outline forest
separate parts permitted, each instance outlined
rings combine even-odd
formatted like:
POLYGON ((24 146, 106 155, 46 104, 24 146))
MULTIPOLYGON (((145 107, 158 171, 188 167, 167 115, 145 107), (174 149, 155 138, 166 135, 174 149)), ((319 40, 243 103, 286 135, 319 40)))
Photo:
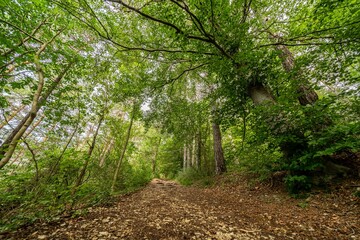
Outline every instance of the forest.
MULTIPOLYGON (((360 202, 360 2, 356 0, 101 0, 0 0, 0 232, 6 232, 29 224, 73 216, 81 216, 88 208, 112 203, 117 196, 131 194, 143 188, 154 178, 177 181, 154 183, 177 188, 177 184, 211 187, 226 178, 229 183, 239 176, 246 178, 247 184, 259 184, 266 187, 266 191, 275 192, 272 188, 282 188, 291 199, 307 198, 312 191, 328 191, 333 185, 353 180, 348 192, 354 201, 360 202)), ((359 221, 355 232, 360 233, 359 221)), ((149 239, 163 239, 155 236, 149 239)))

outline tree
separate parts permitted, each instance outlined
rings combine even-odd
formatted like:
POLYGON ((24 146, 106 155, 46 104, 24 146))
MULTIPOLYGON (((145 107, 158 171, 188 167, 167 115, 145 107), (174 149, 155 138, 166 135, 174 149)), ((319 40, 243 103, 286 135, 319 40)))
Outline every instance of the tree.
POLYGON ((212 125, 213 130, 214 148, 214 154, 216 170, 215 171, 218 175, 223 173, 226 172, 226 166, 223 152, 222 145, 222 140, 221 133, 219 125, 214 122, 212 125))
POLYGON ((125 154, 127 149, 130 137, 134 119, 136 113, 137 107, 137 103, 135 102, 133 102, 133 107, 131 112, 130 121, 125 138, 125 140, 124 145, 122 149, 121 154, 117 162, 117 163, 113 179, 111 187, 111 191, 114 192, 115 190, 115 185, 118 178, 119 172, 124 159, 125 154))
MULTIPOLYGON (((4 167, 5 165, 10 159, 20 139, 36 117, 38 112, 42 106, 46 103, 47 99, 52 92, 60 82, 64 76, 69 70, 73 64, 72 62, 68 63, 58 75, 54 78, 53 82, 50 87, 46 92, 43 92, 45 81, 44 70, 40 62, 40 55, 45 51, 48 46, 52 44, 55 39, 62 33, 62 30, 52 33, 48 39, 44 41, 40 41, 42 43, 36 51, 34 55, 34 59, 35 71, 38 77, 38 82, 36 91, 34 92, 30 110, 5 140, 2 144, 0 148, 0 153, 1 159, 0 164, 0 168, 4 167)), ((6 55, 12 52, 13 51, 7 51, 6 55)))

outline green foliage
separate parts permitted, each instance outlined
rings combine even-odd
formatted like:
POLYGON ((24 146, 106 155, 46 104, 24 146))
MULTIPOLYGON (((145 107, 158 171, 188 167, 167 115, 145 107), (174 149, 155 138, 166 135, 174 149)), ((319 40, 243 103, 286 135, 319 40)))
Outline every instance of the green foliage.
POLYGON ((103 203, 111 197, 111 184, 116 168, 120 166, 119 178, 115 185, 115 193, 132 191, 146 184, 153 177, 175 178, 186 186, 200 181, 204 185, 211 184, 214 165, 210 123, 214 121, 221 123, 226 162, 230 170, 240 170, 257 176, 262 180, 270 178, 275 171, 288 172, 285 182, 291 193, 298 194, 315 186, 314 175, 326 178, 326 164, 339 153, 360 151, 359 96, 359 27, 360 5, 354 0, 274 1, 147 1, 128 1, 132 8, 127 8, 122 1, 114 2, 87 0, 32 0, 0 1, 0 93, 1 123, 6 122, 0 135, 7 136, 28 112, 37 87, 39 70, 35 68, 34 55, 44 43, 48 42, 39 59, 45 75, 42 99, 53 85, 55 88, 40 106, 36 120, 43 116, 37 126, 34 121, 18 145, 11 165, 5 167, 0 176, 0 232, 41 218, 49 220, 70 210, 103 203), (146 100, 150 109, 143 110, 145 123, 137 121, 141 112, 137 110, 134 125, 124 159, 120 162, 130 118, 129 106, 134 102, 139 105, 146 100), (265 85, 274 98, 274 104, 255 106, 249 100, 249 90, 256 84, 265 85), (312 105, 302 106, 297 101, 299 87, 303 84, 318 91, 320 99, 312 105), (183 170, 184 148, 192 149, 192 156, 199 155, 199 166, 183 170), (75 63, 56 87, 54 80, 69 62, 75 63), (91 145, 94 129, 101 114, 104 118, 97 140, 91 145), (21 103, 25 107, 11 121, 4 121, 21 103), (284 70, 285 56, 294 61, 294 66, 284 70), (85 169, 83 179, 78 176, 85 169))
POLYGON ((39 177, 37 180, 33 167, 26 167, 21 169, 17 169, 16 173, 12 174, 10 169, 3 175, 0 185, 0 192, 1 206, 0 217, 1 225, 0 232, 18 227, 21 225, 31 223, 39 219, 52 220, 68 210, 69 204, 74 203, 74 206, 85 208, 84 207, 105 202, 110 197, 109 186, 105 187, 101 184, 107 182, 100 177, 89 178, 79 189, 74 196, 71 192, 79 170, 82 165, 81 158, 83 153, 70 149, 69 153, 64 155, 57 168, 54 160, 58 160, 57 151, 50 151, 44 155, 42 159, 37 159, 42 170, 38 173, 39 177))
POLYGON ((304 175, 298 175, 290 176, 290 175, 285 178, 285 182, 287 186, 290 193, 293 194, 298 194, 304 191, 307 191, 311 189, 312 183, 311 185, 311 180, 308 176, 304 175))
POLYGON ((182 166, 182 154, 181 150, 182 148, 182 144, 181 142, 177 142, 176 139, 172 138, 166 138, 162 141, 163 143, 159 150, 158 160, 157 165, 158 163, 158 172, 160 176, 161 177, 169 179, 174 179, 179 171, 181 170, 182 166))
POLYGON ((199 184, 203 186, 207 186, 212 185, 213 181, 211 177, 212 176, 209 176, 207 172, 199 170, 195 168, 190 168, 180 171, 175 179, 181 184, 187 186, 189 186, 195 183, 199 184))
POLYGON ((355 196, 359 198, 360 198, 360 190, 356 190, 354 193, 354 197, 355 196))
POLYGON ((142 161, 138 161, 137 165, 133 166, 126 162, 125 163, 122 168, 121 177, 122 181, 122 192, 130 192, 136 190, 141 187, 142 187, 148 183, 152 178, 151 168, 149 164, 146 163, 148 162, 142 161))
MULTIPOLYGON (((268 171, 281 170, 287 170, 290 174, 285 182, 288 186, 290 192, 296 192, 310 189, 311 183, 311 176, 314 174, 326 175, 326 169, 323 169, 323 165, 327 161, 334 155, 345 151, 356 152, 360 151, 360 141, 359 137, 360 131, 357 114, 353 114, 354 108, 343 108, 344 104, 343 99, 338 96, 335 101, 335 97, 323 98, 312 106, 292 106, 286 103, 257 108, 251 115, 251 129, 255 133, 249 136, 249 141, 253 144, 265 142, 272 148, 279 146, 284 155, 281 160, 276 161, 275 168, 271 164, 265 167, 268 171)), ((263 165, 257 161, 256 155, 253 167, 259 170, 263 165)))

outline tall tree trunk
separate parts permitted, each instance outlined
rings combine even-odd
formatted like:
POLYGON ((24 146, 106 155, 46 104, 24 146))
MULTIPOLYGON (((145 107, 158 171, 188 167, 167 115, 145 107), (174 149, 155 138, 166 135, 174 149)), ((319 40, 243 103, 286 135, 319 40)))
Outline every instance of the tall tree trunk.
POLYGON ((192 167, 196 167, 196 147, 195 136, 192 141, 192 145, 191 158, 191 163, 192 167))
POLYGON ((215 172, 218 176, 219 175, 227 171, 224 158, 222 146, 222 140, 221 133, 219 125, 214 122, 212 125, 213 133, 214 148, 215 168, 215 172))
POLYGON ((191 144, 187 144, 187 148, 185 149, 187 149, 186 156, 187 154, 186 158, 187 162, 186 164, 188 169, 189 168, 192 167, 191 162, 191 144))
POLYGON ((39 109, 38 108, 39 100, 44 86, 45 80, 44 73, 41 65, 39 56, 44 50, 49 43, 48 41, 47 43, 43 44, 37 52, 34 57, 34 61, 38 78, 38 83, 36 92, 34 94, 31 107, 29 114, 29 117, 21 127, 14 137, 9 143, 9 145, 6 150, 2 149, 0 150, 4 150, 4 157, 1 159, 0 164, 0 169, 8 162, 13 154, 20 139, 31 124, 36 117, 39 109))
MULTIPOLYGON (((309 104, 314 104, 319 98, 317 94, 314 90, 309 87, 310 84, 307 80, 305 84, 303 83, 299 84, 298 88, 297 89, 297 93, 299 94, 298 99, 300 104, 304 106, 305 106, 309 104)), ((294 57, 287 46, 281 45, 276 45, 276 49, 279 50, 280 54, 280 58, 282 59, 282 64, 285 71, 290 72, 294 69, 294 65, 295 65, 294 61, 294 57)))
MULTIPOLYGON (((318 100, 318 96, 316 92, 309 86, 310 84, 308 81, 302 80, 302 82, 299 82, 297 87, 298 99, 299 103, 304 106, 309 104, 313 104, 318 100)), ((279 55, 282 60, 282 64, 284 69, 286 72, 290 72, 294 69, 295 63, 293 55, 286 45, 276 45, 276 49, 279 51, 279 55)), ((271 38, 280 39, 280 37, 269 32, 269 34, 271 38)), ((301 79, 301 73, 302 72, 298 71, 297 77, 301 79)))
POLYGON ((203 149, 203 167, 205 170, 207 174, 212 174, 214 168, 212 167, 212 163, 214 162, 209 155, 209 153, 207 150, 207 149, 211 149, 211 138, 212 126, 210 125, 210 121, 207 121, 206 129, 205 134, 205 141, 204 141, 202 149, 203 149))
POLYGON ((117 165, 113 179, 111 188, 111 192, 114 192, 115 188, 116 181, 117 181, 121 166, 125 155, 130 137, 131 133, 131 131, 135 115, 136 107, 136 102, 134 102, 129 126, 127 132, 125 143, 120 157, 118 161, 117 165))
MULTIPOLYGON (((303 81, 305 82, 299 82, 297 89, 299 103, 304 106, 306 105, 315 103, 318 99, 318 96, 316 92, 310 87, 309 88, 310 83, 307 81, 303 81)), ((291 72, 294 68, 295 64, 294 57, 290 50, 289 50, 287 46, 280 44, 276 45, 275 44, 275 49, 279 51, 279 56, 282 60, 282 65, 285 71, 287 72, 291 72)), ((264 20, 262 20, 263 25, 265 28, 268 35, 269 39, 273 41, 277 41, 282 40, 280 36, 272 33, 264 20)), ((256 14, 257 14, 257 10, 253 9, 255 13, 256 14)), ((263 17, 261 16, 257 16, 261 19, 263 17)), ((300 74, 301 76, 301 72, 299 72, 298 75, 300 74)))
POLYGON ((183 149, 183 170, 186 170, 187 166, 187 147, 185 142, 183 149))
POLYGON ((196 154, 196 167, 197 169, 201 169, 201 154, 202 150, 201 146, 202 148, 201 135, 201 130, 199 130, 196 135, 196 151, 197 149, 196 154))

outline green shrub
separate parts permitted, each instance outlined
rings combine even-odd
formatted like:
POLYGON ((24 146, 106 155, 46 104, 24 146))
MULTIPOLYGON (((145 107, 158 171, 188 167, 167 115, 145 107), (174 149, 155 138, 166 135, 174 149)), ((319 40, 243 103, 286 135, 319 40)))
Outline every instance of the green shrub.
POLYGON ((310 190, 312 185, 311 184, 311 180, 308 176, 304 175, 290 175, 285 178, 285 182, 287 186, 288 190, 291 194, 298 194, 302 192, 310 190))
POLYGON ((194 184, 194 183, 199 181, 203 181, 203 185, 209 185, 213 182, 211 180, 205 171, 203 171, 193 168, 189 168, 179 172, 176 178, 176 182, 177 181, 181 184, 187 186, 194 184))

